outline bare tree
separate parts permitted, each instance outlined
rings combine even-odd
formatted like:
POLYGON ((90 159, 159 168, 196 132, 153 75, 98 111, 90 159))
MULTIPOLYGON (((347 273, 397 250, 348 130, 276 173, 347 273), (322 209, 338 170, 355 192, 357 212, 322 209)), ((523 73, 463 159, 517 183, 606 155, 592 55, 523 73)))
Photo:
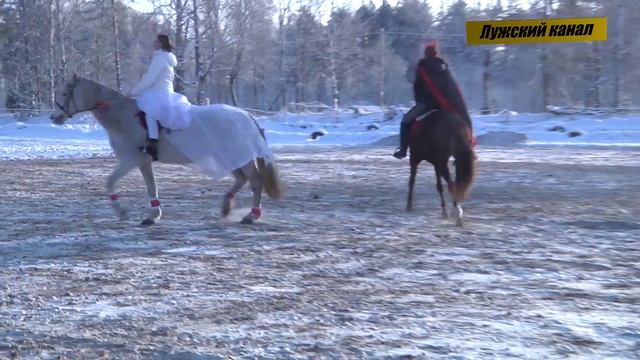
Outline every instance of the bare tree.
POLYGON ((111 0, 111 15, 113 36, 114 46, 114 62, 115 66, 116 86, 117 90, 120 91, 122 90, 121 78, 120 57, 119 36, 119 32, 117 20, 117 15, 116 0, 111 0))
POLYGON ((616 108, 620 106, 622 89, 623 87, 622 80, 625 75, 623 57, 625 50, 624 39, 625 17, 625 7, 624 0, 616 0, 616 5, 615 42, 613 54, 613 67, 615 70, 614 74, 612 107, 616 108))
MULTIPOLYGON (((547 45, 543 45, 541 49, 540 61, 541 75, 542 97, 542 102, 543 112, 550 105, 551 91, 551 78, 549 62, 549 50, 547 45)), ((544 18, 547 18, 553 7, 553 0, 545 0, 544 7, 544 18)))
POLYGON ((233 25, 233 33, 236 41, 233 52, 233 58, 228 76, 228 80, 229 92, 231 97, 231 101, 234 106, 238 106, 238 101, 236 89, 236 81, 242 68, 242 62, 246 47, 245 43, 247 35, 249 21, 251 21, 251 12, 252 0, 235 0, 230 7, 230 20, 233 25))
POLYGON ((491 76, 490 72, 492 56, 491 49, 486 49, 483 51, 484 55, 483 67, 482 80, 482 114, 491 114, 490 97, 490 88, 491 76))
POLYGON ((277 42, 278 48, 278 60, 277 64, 278 76, 278 89, 277 94, 267 109, 272 110, 279 99, 282 99, 282 106, 286 106, 286 89, 291 77, 291 72, 285 72, 285 54, 286 50, 285 35, 285 21, 291 11, 291 6, 292 0, 279 0, 278 5, 278 28, 277 32, 278 36, 277 42))
POLYGON ((627 0, 531 0, 531 7, 525 8, 510 0, 488 9, 463 0, 445 2, 437 23, 432 24, 433 12, 422 0, 406 0, 395 6, 366 4, 357 8, 336 2, 327 17, 327 0, 200 0, 154 0, 155 11, 146 15, 128 8, 129 0, 0 0, 0 94, 14 108, 51 107, 56 89, 64 82, 68 71, 74 71, 119 89, 131 87, 147 68, 152 54, 151 39, 159 32, 167 32, 174 42, 177 59, 175 89, 200 103, 207 97, 232 104, 274 110, 283 108, 290 101, 317 101, 340 106, 359 103, 409 104, 412 98, 410 84, 414 66, 425 38, 438 38, 440 52, 450 65, 464 92, 471 108, 489 109, 496 106, 522 111, 545 110, 546 105, 599 106, 603 101, 617 107, 627 102, 640 106, 640 71, 633 66, 640 58, 640 40, 633 36, 637 26, 634 19, 640 15, 640 3, 627 0), (507 46, 499 51, 466 46, 461 30, 465 20, 494 18, 517 19, 541 16, 566 17, 607 16, 611 24, 610 42, 507 46))
POLYGON ((200 104, 203 100, 204 95, 203 93, 204 85, 201 81, 201 77, 202 69, 201 70, 200 48, 202 40, 200 32, 199 9, 199 5, 198 0, 192 0, 192 8, 194 39, 194 44, 195 78, 197 82, 197 91, 196 95, 197 103, 200 104))
POLYGON ((49 68, 48 66, 49 74, 49 98, 48 105, 53 109, 55 102, 56 76, 56 62, 55 51, 56 45, 55 41, 56 37, 56 27, 55 15, 56 9, 54 0, 50 0, 49 7, 49 48, 49 68))
POLYGON ((186 72, 185 67, 185 55, 187 43, 187 36, 189 32, 188 0, 172 0, 171 2, 173 11, 175 16, 175 21, 173 29, 175 33, 175 54, 179 64, 176 67, 176 78, 174 82, 174 89, 176 92, 183 93, 185 92, 185 76, 186 72))

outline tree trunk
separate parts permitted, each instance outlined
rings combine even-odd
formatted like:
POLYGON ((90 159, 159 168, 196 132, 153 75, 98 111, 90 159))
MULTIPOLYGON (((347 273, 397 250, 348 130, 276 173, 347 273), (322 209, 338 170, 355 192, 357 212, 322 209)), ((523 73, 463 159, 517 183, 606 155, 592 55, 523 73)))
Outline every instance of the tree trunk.
POLYGON ((247 28, 247 19, 244 19, 247 15, 246 9, 247 5, 243 0, 237 0, 235 3, 236 8, 234 14, 235 30, 238 31, 238 43, 235 55, 235 60, 229 75, 229 83, 231 100, 234 106, 238 106, 238 101, 235 86, 236 80, 240 73, 245 47, 247 28))
POLYGON ((197 82, 197 86, 196 103, 201 104, 204 97, 204 80, 202 75, 200 53, 201 38, 200 33, 200 27, 198 12, 198 0, 192 0, 193 12, 193 28, 195 44, 194 45, 194 55, 195 67, 194 71, 197 82))
POLYGON ((482 106, 481 113, 485 115, 491 114, 490 95, 490 85, 491 77, 490 70, 492 57, 490 48, 484 51, 483 73, 482 80, 482 106))
POLYGON ((235 81, 237 77, 237 73, 233 73, 229 75, 229 90, 231 98, 232 104, 232 105, 237 107, 238 105, 237 97, 236 92, 235 85, 235 81))
POLYGON ((119 32, 117 20, 117 13, 116 2, 115 0, 111 0, 111 13, 112 27, 114 42, 115 71, 116 81, 116 87, 118 91, 122 91, 121 80, 120 52, 119 43, 119 32))
MULTIPOLYGON (((542 98, 542 111, 547 111, 549 104, 550 106, 551 90, 551 77, 549 67, 549 50, 547 45, 542 45, 540 60, 541 68, 541 76, 542 98)), ((552 10, 553 0, 549 0, 545 1, 544 12, 544 18, 548 18, 549 12, 552 10)))
POLYGON ((175 41, 175 50, 178 64, 175 68, 176 76, 174 82, 174 91, 180 93, 184 93, 184 87, 183 80, 185 75, 185 71, 183 66, 184 62, 183 58, 185 46, 184 36, 185 24, 185 4, 186 0, 175 0, 176 21, 175 30, 176 34, 175 41))
POLYGON ((53 0, 50 1, 49 8, 49 18, 50 22, 49 33, 49 68, 48 66, 49 74, 49 101, 48 105, 51 109, 55 107, 56 79, 56 63, 55 50, 56 46, 55 42, 56 32, 55 9, 55 5, 53 0))
POLYGON ((542 51, 541 57, 542 79, 542 110, 545 112, 550 104, 551 82, 551 76, 548 68, 549 68, 548 60, 549 58, 549 52, 546 46, 543 46, 542 51))
POLYGON ((254 102, 254 108, 258 109, 260 107, 259 102, 259 92, 258 77, 259 79, 257 67, 255 63, 256 59, 255 55, 255 51, 254 49, 253 64, 253 77, 252 86, 254 102))
POLYGON ((63 84, 66 80, 66 68, 67 64, 65 40, 62 25, 60 0, 55 0, 55 19, 56 25, 57 43, 55 48, 57 53, 56 58, 60 60, 59 67, 57 70, 58 83, 63 84))
POLYGON ((32 109, 34 105, 34 92, 32 79, 33 79, 31 52, 30 49, 31 45, 31 19, 28 11, 30 7, 26 0, 19 0, 19 15, 21 20, 19 23, 20 33, 24 35, 21 43, 22 47, 22 58, 17 60, 21 61, 18 65, 18 91, 20 100, 20 108, 23 109, 27 108, 32 109))
POLYGON ((596 41, 591 45, 590 50, 591 54, 587 58, 587 71, 589 75, 587 77, 589 83, 586 92, 584 102, 586 107, 600 107, 601 103, 600 94, 600 85, 602 68, 601 63, 599 45, 596 41))
POLYGON ((624 70, 623 58, 624 44, 624 13, 625 9, 624 4, 624 0, 617 0, 616 7, 616 22, 615 41, 613 59, 614 61, 613 66, 615 72, 613 82, 613 91, 612 108, 619 108, 621 105, 621 100, 623 89, 623 82, 622 80, 625 73, 624 70))
POLYGON ((278 70, 280 77, 280 90, 276 98, 273 103, 269 108, 271 111, 273 104, 277 102, 278 98, 282 98, 282 102, 281 104, 282 108, 286 107, 286 98, 285 94, 288 81, 285 80, 284 68, 285 50, 284 22, 290 6, 280 9, 278 20, 278 35, 279 41, 278 66, 278 70))

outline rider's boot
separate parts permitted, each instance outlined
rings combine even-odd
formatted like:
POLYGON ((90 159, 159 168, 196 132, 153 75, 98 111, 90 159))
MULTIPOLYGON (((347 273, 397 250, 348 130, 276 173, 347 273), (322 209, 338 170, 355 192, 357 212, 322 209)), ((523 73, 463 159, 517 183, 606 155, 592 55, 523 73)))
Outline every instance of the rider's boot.
POLYGON ((405 123, 401 123, 400 130, 400 146, 396 150, 393 156, 398 159, 402 159, 406 158, 409 139, 409 130, 413 122, 405 123))
POLYGON ((146 146, 141 148, 142 151, 148 154, 152 157, 153 161, 158 161, 158 139, 149 138, 147 141, 147 145, 146 146))

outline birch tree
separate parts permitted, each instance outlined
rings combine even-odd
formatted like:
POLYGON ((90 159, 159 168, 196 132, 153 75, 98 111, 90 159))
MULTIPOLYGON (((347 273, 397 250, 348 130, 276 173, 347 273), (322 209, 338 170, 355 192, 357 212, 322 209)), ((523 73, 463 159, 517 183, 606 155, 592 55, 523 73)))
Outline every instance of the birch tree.
POLYGON ((117 9, 115 0, 111 0, 110 4, 111 6, 111 21, 113 37, 114 55, 115 74, 116 86, 116 90, 121 91, 122 90, 121 77, 120 56, 119 37, 119 30, 117 18, 117 9))

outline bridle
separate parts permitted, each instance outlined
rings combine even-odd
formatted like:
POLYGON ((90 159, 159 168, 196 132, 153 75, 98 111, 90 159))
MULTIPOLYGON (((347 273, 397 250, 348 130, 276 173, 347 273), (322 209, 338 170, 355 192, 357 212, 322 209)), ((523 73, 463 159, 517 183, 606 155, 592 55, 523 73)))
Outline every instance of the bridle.
POLYGON ((77 81, 70 85, 62 95, 65 96, 65 100, 63 104, 62 104, 57 100, 54 101, 56 107, 60 109, 66 117, 71 118, 76 114, 82 112, 89 111, 93 111, 97 109, 103 111, 107 111, 110 107, 127 99, 127 96, 120 100, 108 103, 100 102, 96 103, 93 107, 83 110, 79 110, 74 94, 75 86, 77 85, 77 81), (71 113, 70 109, 70 105, 73 105, 75 112, 71 113))
POLYGON ((75 99, 74 94, 74 89, 76 84, 74 82, 67 90, 64 94, 65 98, 64 104, 61 105, 57 100, 54 101, 56 106, 69 118, 71 118, 79 112, 75 99), (74 109, 77 111, 73 114, 70 114, 68 107, 73 103, 74 109))

